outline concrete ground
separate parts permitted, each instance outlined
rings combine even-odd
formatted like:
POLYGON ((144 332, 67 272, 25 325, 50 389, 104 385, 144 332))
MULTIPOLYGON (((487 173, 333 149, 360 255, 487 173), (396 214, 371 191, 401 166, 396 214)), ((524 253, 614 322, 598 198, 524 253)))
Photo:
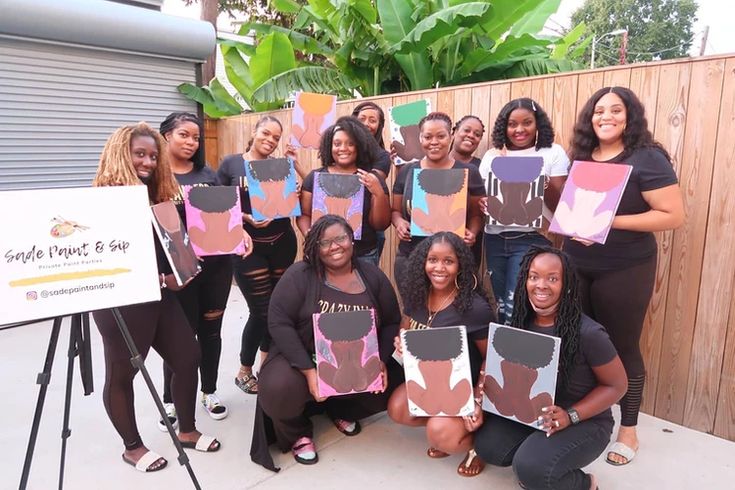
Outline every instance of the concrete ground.
MULTIPOLYGON (((247 314, 246 305, 237 288, 233 288, 223 330, 224 343, 218 393, 231 412, 227 419, 215 422, 198 406, 198 428, 204 433, 217 436, 224 446, 218 453, 208 454, 186 451, 203 489, 280 489, 284 488, 361 489, 449 488, 453 487, 514 490, 518 487, 511 468, 488 468, 476 478, 463 478, 455 474, 461 455, 433 461, 425 456, 426 443, 421 430, 397 427, 383 414, 366 421, 361 435, 349 439, 341 434, 323 417, 315 418, 317 447, 321 461, 313 467, 296 464, 290 455, 275 454, 276 463, 283 469, 277 475, 250 462, 249 453, 255 397, 243 394, 232 382, 237 371, 241 329, 247 314)), ((124 489, 193 488, 185 470, 177 464, 175 450, 169 438, 157 428, 158 415, 141 377, 136 378, 138 424, 146 445, 169 459, 168 469, 152 474, 139 473, 121 461, 122 445, 106 415, 101 399, 104 376, 104 365, 100 338, 93 326, 94 394, 83 397, 77 370, 75 378, 65 482, 68 489, 124 489)), ((640 454, 630 465, 620 468, 606 464, 601 457, 587 469, 597 475, 600 488, 605 490, 674 489, 731 489, 735 480, 735 443, 643 415, 639 427, 642 444, 640 454)), ((50 332, 50 322, 0 331, 0 384, 3 388, 3 429, 0 433, 0 489, 16 488, 19 482, 37 395, 36 374, 42 370, 50 332)), ((65 321, 60 339, 28 486, 32 489, 48 489, 57 487, 69 321, 65 321)), ((161 359, 153 352, 146 363, 159 388, 161 384, 161 359)))

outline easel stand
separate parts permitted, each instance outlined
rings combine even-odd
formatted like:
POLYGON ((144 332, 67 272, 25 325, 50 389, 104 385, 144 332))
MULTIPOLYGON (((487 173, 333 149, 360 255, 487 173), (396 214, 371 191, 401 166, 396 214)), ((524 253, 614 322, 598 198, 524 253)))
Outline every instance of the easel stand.
MULTIPOLYGON (((92 382, 91 353, 89 339, 89 313, 71 314, 71 322, 63 421, 61 454, 59 472, 59 490, 63 489, 65 462, 67 441, 71 434, 69 423, 71 404, 71 394, 73 382, 74 358, 80 356, 80 368, 85 394, 89 395, 93 390, 92 382)), ((19 489, 26 490, 44 404, 52 369, 63 317, 58 317, 53 320, 52 329, 43 370, 37 377, 37 383, 40 387, 24 463, 19 489)), ((156 405, 161 418, 165 423, 169 434, 179 455, 177 459, 181 465, 185 466, 195 489, 202 490, 173 427, 166 414, 164 407, 147 370, 142 357, 136 347, 125 322, 118 308, 113 308, 112 313, 131 355, 131 364, 141 371, 147 386, 156 405)))

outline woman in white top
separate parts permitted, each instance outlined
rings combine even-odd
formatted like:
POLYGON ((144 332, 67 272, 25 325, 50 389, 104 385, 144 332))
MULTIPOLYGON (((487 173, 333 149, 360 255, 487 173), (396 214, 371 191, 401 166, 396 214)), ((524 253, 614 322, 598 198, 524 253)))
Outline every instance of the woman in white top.
MULTIPOLYGON (((520 98, 511 101, 502 108, 496 119, 492 133, 492 148, 487 151, 481 162, 480 171, 487 187, 492 162, 496 156, 535 156, 544 158, 542 171, 545 178, 543 202, 543 214, 546 219, 550 218, 558 203, 561 190, 568 174, 569 160, 563 148, 554 142, 554 130, 546 113, 536 102, 529 98, 520 98)), ((498 316, 499 322, 506 323, 510 320, 513 306, 513 296, 522 257, 532 245, 550 245, 549 241, 532 226, 508 226, 486 224, 484 237, 486 260, 495 298, 499 307, 498 316)), ((487 199, 480 203, 487 215, 487 199)), ((524 204, 533 207, 533 198, 524 204)))

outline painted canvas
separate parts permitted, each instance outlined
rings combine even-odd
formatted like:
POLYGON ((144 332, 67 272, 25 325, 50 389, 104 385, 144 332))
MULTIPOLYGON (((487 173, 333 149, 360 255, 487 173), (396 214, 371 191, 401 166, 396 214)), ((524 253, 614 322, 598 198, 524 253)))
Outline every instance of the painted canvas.
POLYGON ((361 240, 363 219, 365 190, 357 175, 335 174, 324 172, 314 172, 314 186, 312 196, 312 223, 327 214, 334 214, 345 218, 354 231, 354 239, 361 240))
POLYGON ((195 253, 190 241, 189 236, 183 224, 173 201, 165 201, 151 207, 153 218, 154 229, 158 237, 178 285, 182 285, 188 280, 198 274, 201 269, 198 258, 195 253))
POLYGON ((191 243, 197 256, 202 256, 236 254, 243 254, 245 250, 239 189, 233 186, 184 186, 184 198, 187 226, 191 243))
POLYGON ((579 161, 575 161, 561 194, 560 200, 550 226, 549 230, 567 236, 585 239, 601 244, 605 243, 618 207, 632 170, 631 165, 579 161))
POLYGON ((468 175, 466 169, 417 169, 413 172, 411 214, 411 226, 410 231, 412 236, 430 236, 439 231, 446 231, 453 232, 459 236, 464 238, 467 208, 467 183, 468 175))
POLYGON ((487 206, 489 224, 504 226, 522 226, 534 228, 542 228, 543 199, 544 191, 543 158, 532 156, 497 156, 492 161, 487 183, 488 202, 487 206))
POLYGON ((299 216, 301 212, 297 189, 296 174, 292 160, 287 158, 278 158, 276 159, 254 160, 246 162, 245 169, 253 218, 258 221, 295 216, 299 216))
POLYGON ((425 116, 431 112, 430 100, 420 100, 389 108, 389 114, 391 138, 391 144, 396 152, 395 165, 401 165, 419 160, 425 156, 419 140, 419 130, 418 123, 425 116))
POLYGON ((466 330, 464 326, 433 328, 417 330, 403 330, 401 334, 403 346, 403 356, 409 411, 413 416, 464 416, 472 414, 474 410, 473 392, 466 330))
POLYGON ((491 323, 490 328, 485 370, 483 409, 512 420, 540 429, 536 422, 542 413, 540 408, 553 405, 555 395, 561 338, 491 323))
POLYGON ((337 97, 333 95, 304 92, 296 92, 292 118, 291 143, 294 147, 318 149, 323 130, 335 123, 336 119, 336 103, 337 97))
POLYGON ((367 310, 348 311, 329 313, 314 313, 313 318, 314 336, 319 393, 324 397, 382 390, 383 386, 379 348, 374 309, 367 310))

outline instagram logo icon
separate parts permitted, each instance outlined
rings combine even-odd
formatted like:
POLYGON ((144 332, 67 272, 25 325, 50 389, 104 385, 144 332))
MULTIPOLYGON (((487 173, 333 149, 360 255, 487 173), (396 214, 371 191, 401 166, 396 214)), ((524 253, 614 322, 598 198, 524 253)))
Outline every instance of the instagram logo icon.
POLYGON ((37 292, 35 291, 28 291, 26 294, 26 299, 29 301, 34 301, 38 299, 37 292))

